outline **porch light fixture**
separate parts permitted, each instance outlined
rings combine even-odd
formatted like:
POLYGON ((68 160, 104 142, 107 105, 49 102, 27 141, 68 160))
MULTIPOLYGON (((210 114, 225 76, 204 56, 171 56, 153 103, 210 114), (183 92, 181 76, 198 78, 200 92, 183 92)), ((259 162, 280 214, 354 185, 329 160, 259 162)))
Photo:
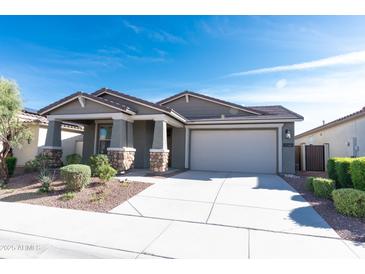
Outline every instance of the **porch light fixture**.
POLYGON ((291 139, 291 133, 289 129, 286 129, 285 132, 285 138, 287 139, 291 139))

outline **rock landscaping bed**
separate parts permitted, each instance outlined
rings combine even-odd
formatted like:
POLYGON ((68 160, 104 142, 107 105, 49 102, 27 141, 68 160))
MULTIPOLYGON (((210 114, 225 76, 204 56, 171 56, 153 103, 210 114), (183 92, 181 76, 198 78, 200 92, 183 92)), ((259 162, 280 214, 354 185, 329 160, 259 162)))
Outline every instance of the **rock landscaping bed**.
POLYGON ((287 182, 303 196, 326 221, 343 239, 357 241, 361 242, 365 242, 365 218, 357 218, 353 217, 345 216, 337 212, 332 200, 315 196, 314 193, 309 190, 306 185, 307 178, 311 175, 313 176, 315 174, 300 174, 300 176, 295 176, 291 177, 283 176, 283 179, 287 182))
POLYGON ((0 201, 5 202, 19 202, 47 206, 74 209, 101 212, 107 212, 137 194, 151 185, 150 183, 134 182, 120 182, 114 179, 104 183, 98 177, 92 177, 90 182, 81 192, 69 192, 66 188, 64 183, 60 179, 58 174, 55 179, 51 184, 51 191, 47 193, 40 192, 41 184, 37 178, 38 174, 35 172, 16 176, 10 179, 6 187, 0 190, 0 201))

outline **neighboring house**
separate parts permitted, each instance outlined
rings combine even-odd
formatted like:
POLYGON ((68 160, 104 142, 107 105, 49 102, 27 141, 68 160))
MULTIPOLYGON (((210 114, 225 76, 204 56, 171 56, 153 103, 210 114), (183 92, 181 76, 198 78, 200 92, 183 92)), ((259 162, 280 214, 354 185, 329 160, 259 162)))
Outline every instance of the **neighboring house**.
POLYGON ((365 106, 364 108, 356 112, 328 123, 295 136, 295 142, 296 146, 301 146, 301 170, 316 170, 317 165, 312 162, 314 161, 318 162, 318 155, 324 161, 323 170, 329 157, 354 157, 365 156, 365 106), (313 153, 317 155, 312 156, 313 153))
MULTIPOLYGON (((24 110, 19 117, 23 122, 28 124, 32 135, 32 139, 24 143, 20 149, 14 149, 13 154, 17 159, 17 166, 21 167, 25 165, 26 162, 35 158, 35 156, 41 153, 45 144, 46 137, 47 133, 48 121, 45 117, 39 115, 31 111, 24 110)), ((82 142, 83 134, 82 136, 83 129, 81 126, 70 124, 63 123, 60 137, 62 141, 62 148, 64 152, 62 159, 64 161, 66 156, 73 153, 82 153, 82 142)))
POLYGON ((62 153, 60 134, 61 122, 65 121, 84 125, 83 161, 85 161, 92 155, 98 153, 108 154, 113 166, 121 172, 130 168, 149 168, 155 172, 164 172, 170 167, 179 169, 271 173, 295 173, 294 132, 294 121, 303 121, 303 117, 281 106, 264 106, 246 107, 196 93, 187 91, 180 93, 156 103, 151 102, 112 90, 104 88, 90 94, 79 92, 75 93, 39 110, 39 114, 48 116, 49 126, 44 153, 53 159, 53 165, 58 167, 62 153))

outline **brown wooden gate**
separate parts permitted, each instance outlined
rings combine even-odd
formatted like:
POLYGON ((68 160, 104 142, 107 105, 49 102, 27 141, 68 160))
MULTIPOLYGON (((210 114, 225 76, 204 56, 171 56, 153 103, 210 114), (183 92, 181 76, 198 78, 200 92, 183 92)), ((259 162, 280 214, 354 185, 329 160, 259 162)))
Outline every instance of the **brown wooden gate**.
POLYGON ((305 146, 306 170, 309 171, 324 171, 325 169, 324 149, 324 145, 307 145, 305 146))
POLYGON ((299 146, 295 146, 295 169, 296 171, 300 171, 302 170, 301 163, 301 147, 299 146))

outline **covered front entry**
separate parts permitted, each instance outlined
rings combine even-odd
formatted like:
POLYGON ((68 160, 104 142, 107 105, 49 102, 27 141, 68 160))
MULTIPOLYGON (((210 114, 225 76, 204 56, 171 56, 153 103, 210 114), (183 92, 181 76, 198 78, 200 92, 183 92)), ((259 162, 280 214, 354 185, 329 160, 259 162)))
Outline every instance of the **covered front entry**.
POLYGON ((276 173, 278 169, 277 164, 277 131, 273 129, 235 129, 229 130, 191 130, 191 142, 190 165, 192 170, 228 171, 237 172, 276 173))

